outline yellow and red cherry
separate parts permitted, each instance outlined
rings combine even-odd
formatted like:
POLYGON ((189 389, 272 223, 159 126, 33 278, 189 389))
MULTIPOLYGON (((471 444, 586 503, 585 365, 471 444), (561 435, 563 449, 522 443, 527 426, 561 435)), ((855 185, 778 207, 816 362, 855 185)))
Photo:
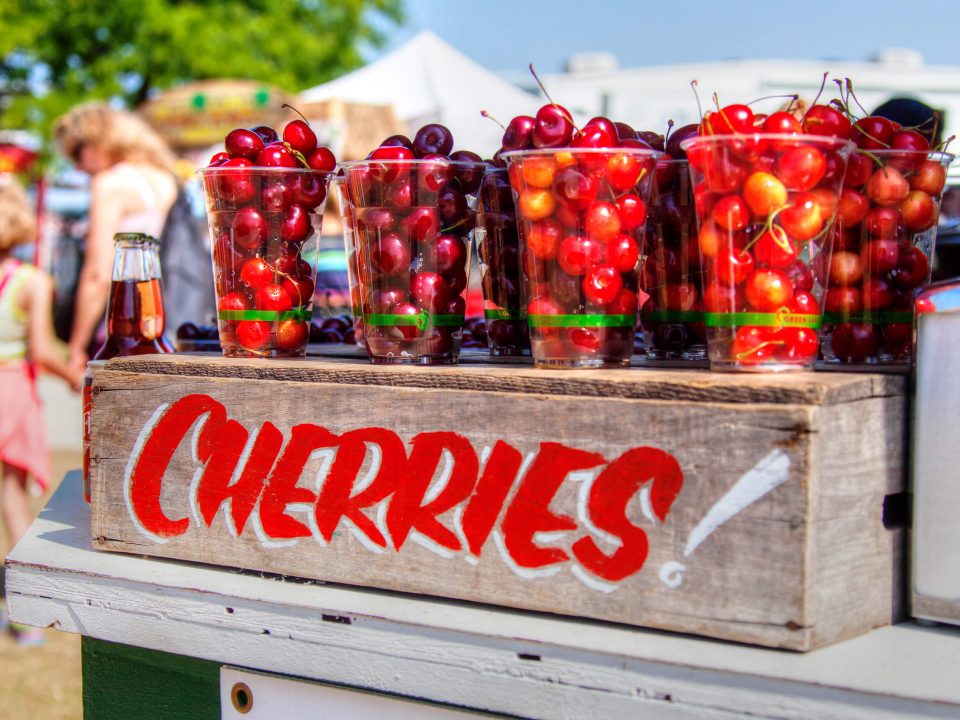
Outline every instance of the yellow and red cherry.
POLYGON ((274 270, 270 266, 263 258, 255 257, 245 262, 240 271, 240 279, 243 284, 252 290, 256 290, 274 282, 274 270))
POLYGON ((732 194, 723 197, 715 204, 711 212, 711 217, 718 226, 727 230, 734 231, 743 230, 750 222, 750 209, 744 199, 740 195, 732 194))
POLYGON ((528 188, 520 193, 518 201, 518 209, 522 218, 529 221, 538 221, 549 217, 553 214, 556 207, 555 195, 550 189, 528 188))
POLYGON ((812 239, 820 233, 827 219, 824 215, 817 197, 813 193, 805 192, 795 196, 787 207, 777 216, 777 220, 790 237, 799 242, 804 242, 812 239))
POLYGON ((707 112, 701 122, 699 131, 699 135, 724 135, 738 133, 748 133, 753 131, 754 114, 748 106, 741 104, 731 104, 717 111, 707 112))
POLYGON ((256 165, 267 167, 279 167, 294 168, 299 166, 299 162, 290 147, 283 142, 277 141, 264 146, 256 156, 255 161, 256 165))
POLYGON ((437 154, 445 156, 449 156, 453 148, 454 142, 452 133, 446 126, 436 123, 431 123, 423 126, 417 131, 412 143, 414 154, 419 158, 437 154))
POLYGON ((607 305, 613 301, 623 287, 623 281, 620 272, 611 265, 598 265, 587 272, 582 283, 583 294, 586 301, 594 305, 607 305))
POLYGON ((588 234, 602 243, 606 243, 613 239, 621 230, 622 224, 616 204, 604 201, 596 201, 586 210, 584 225, 588 234))
POLYGON ((563 226, 553 218, 527 224, 525 236, 526 246, 533 257, 542 260, 549 260, 554 258, 563 232, 563 226))
POLYGON ((218 309, 225 311, 240 311, 250 309, 250 305, 246 296, 242 293, 233 291, 223 295, 218 302, 218 309))
POLYGON ((742 192, 743 198, 753 213, 759 217, 765 217, 772 211, 785 205, 788 198, 787 190, 783 184, 775 175, 765 172, 753 172, 745 181, 742 192))
POLYGON ((875 170, 867 183, 866 192, 871 201, 880 206, 888 206, 897 205, 905 199, 910 191, 909 184, 900 171, 890 165, 875 170))
POLYGON ((920 190, 914 190, 909 193, 900 205, 900 209, 905 227, 914 232, 921 232, 930 228, 936 224, 938 215, 936 206, 930 195, 920 190))
POLYGON ((819 349, 819 339, 816 331, 810 328, 798 327, 787 327, 781 329, 776 335, 776 340, 780 341, 783 345, 778 345, 776 351, 777 358, 790 362, 808 361, 816 357, 819 349))
POLYGON ((831 287, 826 292, 824 296, 824 311, 846 314, 858 312, 863 308, 861 291, 859 287, 831 287))
POLYGON ((828 137, 835 137, 843 139, 849 139, 851 134, 851 124, 849 119, 840 111, 828 105, 813 105, 805 112, 803 124, 803 131, 810 134, 828 137))
POLYGON ((753 365, 771 361, 774 357, 776 350, 779 346, 772 338, 773 333, 771 328, 750 326, 745 326, 737 329, 731 349, 732 356, 743 365, 753 365))
MULTIPOLYGON (((543 295, 533 297, 527 306, 527 313, 528 317, 533 317, 545 315, 551 316, 563 314, 560 306, 552 299, 543 295)), ((554 337, 559 333, 559 328, 551 327, 541 327, 537 329, 543 338, 554 337)))
POLYGON ((729 158, 720 156, 709 160, 704 169, 704 175, 707 186, 710 190, 719 193, 728 193, 736 191, 744 182, 749 173, 749 168, 729 158))
POLYGON ((557 261, 560 268, 566 273, 572 276, 584 275, 591 268, 598 264, 603 257, 604 247, 596 238, 579 235, 571 235, 566 237, 560 242, 557 252, 557 261))
POLYGON ((750 251, 736 249, 726 244, 716 257, 713 264, 711 276, 719 283, 731 286, 741 285, 754 273, 756 263, 753 255, 750 251))
POLYGON ((917 190, 925 192, 929 195, 936 197, 943 191, 946 181, 946 171, 940 163, 932 160, 927 160, 921 164, 915 173, 910 179, 910 186, 911 190, 917 190))
POLYGON ((235 213, 231 226, 234 242, 240 247, 249 252, 255 251, 261 247, 269 235, 269 224, 260 211, 254 207, 246 206, 235 213))
POLYGON ((608 242, 606 255, 608 262, 620 272, 631 272, 636 269, 640 254, 638 245, 634 238, 627 234, 623 233, 619 233, 613 239, 608 242))
POLYGON ((308 339, 309 329, 308 324, 304 321, 292 319, 287 319, 280 322, 277 328, 276 342, 278 347, 286 350, 299 348, 307 344, 308 339))
POLYGON ((863 221, 870 209, 870 203, 868 198, 860 192, 848 187, 844 187, 840 195, 837 208, 837 221, 845 228, 850 228, 854 227, 863 221))
POLYGON ((863 267, 859 254, 849 251, 836 251, 831 255, 829 270, 829 279, 832 286, 854 286, 860 281, 863 275, 863 267))
POLYGON ((788 190, 799 191, 809 191, 818 185, 826 173, 827 165, 825 156, 818 148, 810 146, 800 146, 786 149, 778 158, 776 173, 788 190))
POLYGON ((775 312, 781 307, 787 304, 792 298, 794 290, 788 276, 782 271, 766 268, 762 268, 754 271, 747 279, 744 286, 744 291, 747 301, 752 307, 761 312, 775 312))
POLYGON ((912 246, 908 247, 900 247, 898 263, 890 275, 892 282, 898 287, 904 290, 911 290, 918 287, 928 280, 930 269, 929 262, 924 252, 919 247, 912 246))
POLYGON ((237 341, 244 347, 251 350, 260 350, 265 348, 269 344, 271 331, 271 324, 263 321, 251 321, 241 321, 237 323, 236 334, 237 341))
POLYGON ((254 305, 256 310, 265 310, 281 312, 291 309, 292 305, 290 296, 285 289, 280 285, 271 283, 258 288, 254 295, 254 305))
MULTIPOLYGON (((638 182, 645 168, 643 160, 629 153, 615 153, 608 157, 605 164, 605 178, 616 191, 626 191, 632 189, 638 182)), ((669 163, 664 173, 669 174, 670 170, 675 170, 675 165, 669 163)), ((658 163, 657 168, 658 174, 660 166, 658 163)), ((665 184, 669 179, 664 179, 665 184)))
POLYGON ((585 172, 574 164, 555 171, 553 178, 553 188, 556 196, 563 200, 565 204, 576 210, 586 209, 596 198, 599 190, 599 182, 595 175, 585 172))
POLYGON ((782 228, 775 225, 768 230, 763 232, 757 239, 753 249, 756 261, 761 265, 772 267, 778 269, 785 269, 793 265, 798 259, 798 251, 796 246, 782 228))
POLYGON ((738 286, 732 286, 711 280, 704 289, 703 301, 706 311, 713 313, 727 313, 739 311, 743 306, 745 301, 742 288, 738 286))
POLYGON ((307 305, 312 301, 315 286, 312 278, 308 275, 302 275, 298 276, 290 276, 283 279, 282 287, 288 296, 293 307, 302 307, 307 305))
POLYGON ((798 314, 816 315, 820 315, 820 309, 818 301, 810 291, 795 291, 792 299, 787 305, 790 312, 798 314))

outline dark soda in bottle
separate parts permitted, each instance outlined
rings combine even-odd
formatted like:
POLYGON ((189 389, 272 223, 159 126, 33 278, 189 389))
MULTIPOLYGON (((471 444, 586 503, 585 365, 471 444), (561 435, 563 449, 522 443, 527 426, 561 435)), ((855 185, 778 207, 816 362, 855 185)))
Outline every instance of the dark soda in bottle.
POLYGON ((88 365, 83 381, 83 489, 85 501, 90 502, 90 474, 92 383, 94 372, 111 358, 135 355, 172 352, 172 348, 164 336, 165 320, 159 265, 155 239, 141 233, 120 233, 114 236, 115 254, 110 294, 106 313, 107 337, 103 345, 88 365))

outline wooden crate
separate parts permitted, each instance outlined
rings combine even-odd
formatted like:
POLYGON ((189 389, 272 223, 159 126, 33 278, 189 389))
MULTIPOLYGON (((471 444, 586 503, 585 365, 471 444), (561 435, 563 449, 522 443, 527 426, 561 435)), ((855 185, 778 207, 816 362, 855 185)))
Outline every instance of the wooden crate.
POLYGON ((641 369, 569 372, 484 364, 436 368, 370 366, 364 361, 317 359, 267 362, 191 356, 158 356, 112 360, 94 377, 92 534, 96 548, 216 564, 312 579, 433 595, 684 632, 805 651, 889 624, 901 616, 903 529, 884 527, 884 504, 904 491, 905 379, 898 376, 850 374, 726 375, 695 371, 641 369))

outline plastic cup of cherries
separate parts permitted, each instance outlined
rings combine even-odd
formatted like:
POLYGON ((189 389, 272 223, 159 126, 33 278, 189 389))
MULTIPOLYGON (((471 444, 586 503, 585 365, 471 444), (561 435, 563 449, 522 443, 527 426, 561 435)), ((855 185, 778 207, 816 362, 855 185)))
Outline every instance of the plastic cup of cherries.
POLYGON ((459 358, 466 305, 464 294, 467 287, 476 195, 486 166, 478 155, 468 151, 453 151, 454 139, 447 127, 428 123, 417 132, 413 140, 400 135, 388 138, 363 161, 344 163, 345 224, 349 225, 354 247, 357 285, 366 347, 371 361, 376 364, 450 364, 459 358))
POLYGON ((507 128, 514 149, 499 154, 507 165, 516 204, 525 308, 533 359, 538 368, 619 367, 630 365, 637 317, 639 283, 638 272, 657 153, 635 136, 621 138, 621 129, 607 118, 595 118, 577 130, 567 109, 552 102, 540 108, 536 117, 516 117, 507 128))
POLYGON ((316 135, 304 120, 294 120, 285 127, 281 138, 271 127, 232 130, 225 138, 225 151, 215 155, 207 168, 200 170, 208 212, 220 342, 226 357, 288 357, 305 355, 316 276, 317 244, 327 192, 327 181, 337 162, 328 148, 318 147, 316 135))
POLYGON ((830 260, 830 231, 835 217, 848 156, 854 147, 835 127, 844 119, 840 112, 827 106, 812 106, 803 120, 786 111, 756 117, 747 105, 730 105, 704 116, 698 137, 685 141, 697 215, 702 271, 702 298, 711 368, 723 370, 793 370, 811 368, 817 359, 824 287, 816 268, 830 260), (832 111, 829 124, 812 124, 810 112, 819 118, 823 109, 832 111))
POLYGON ((851 156, 840 197, 831 258, 818 269, 826 284, 824 324, 821 341, 823 358, 827 364, 875 364, 908 368, 912 362, 915 295, 929 282, 941 200, 948 166, 955 157, 943 152, 932 152, 927 137, 914 129, 906 129, 883 117, 870 116, 859 119, 849 127, 849 137, 857 144, 857 151, 851 156))

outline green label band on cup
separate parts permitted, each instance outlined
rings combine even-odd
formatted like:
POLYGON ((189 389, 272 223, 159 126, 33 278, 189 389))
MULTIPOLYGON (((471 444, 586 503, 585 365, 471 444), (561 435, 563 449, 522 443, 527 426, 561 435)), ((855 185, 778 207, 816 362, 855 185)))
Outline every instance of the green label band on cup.
POLYGON ((484 309, 484 316, 486 320, 512 320, 516 321, 523 318, 519 309, 507 309, 497 308, 495 309, 484 309))
POLYGON ((704 313, 704 322, 709 327, 735 327, 746 326, 769 327, 788 327, 818 329, 822 324, 820 315, 783 312, 771 313, 742 312, 722 313, 712 313, 704 313))
POLYGON ((581 315, 571 314, 556 315, 538 314, 531 314, 527 316, 529 325, 536 328, 563 327, 636 327, 636 317, 632 314, 617 314, 613 315, 597 314, 585 314, 581 315))
POLYGON ((374 313, 363 316, 365 323, 370 326, 382 326, 391 327, 414 326, 421 330, 431 327, 459 327, 463 325, 465 317, 461 314, 432 314, 422 309, 417 315, 381 313, 374 313))
POLYGON ((311 312, 309 309, 299 308, 294 310, 282 311, 258 310, 219 310, 217 314, 218 320, 231 321, 278 321, 294 319, 294 320, 309 321, 311 317, 311 312))
POLYGON ((703 322, 706 314, 702 311, 686 311, 659 310, 651 311, 641 312, 641 321, 667 322, 703 322))
POLYGON ((842 323, 875 324, 900 323, 913 323, 914 313, 910 311, 859 311, 857 312, 828 312, 824 314, 824 322, 833 324, 842 323))

